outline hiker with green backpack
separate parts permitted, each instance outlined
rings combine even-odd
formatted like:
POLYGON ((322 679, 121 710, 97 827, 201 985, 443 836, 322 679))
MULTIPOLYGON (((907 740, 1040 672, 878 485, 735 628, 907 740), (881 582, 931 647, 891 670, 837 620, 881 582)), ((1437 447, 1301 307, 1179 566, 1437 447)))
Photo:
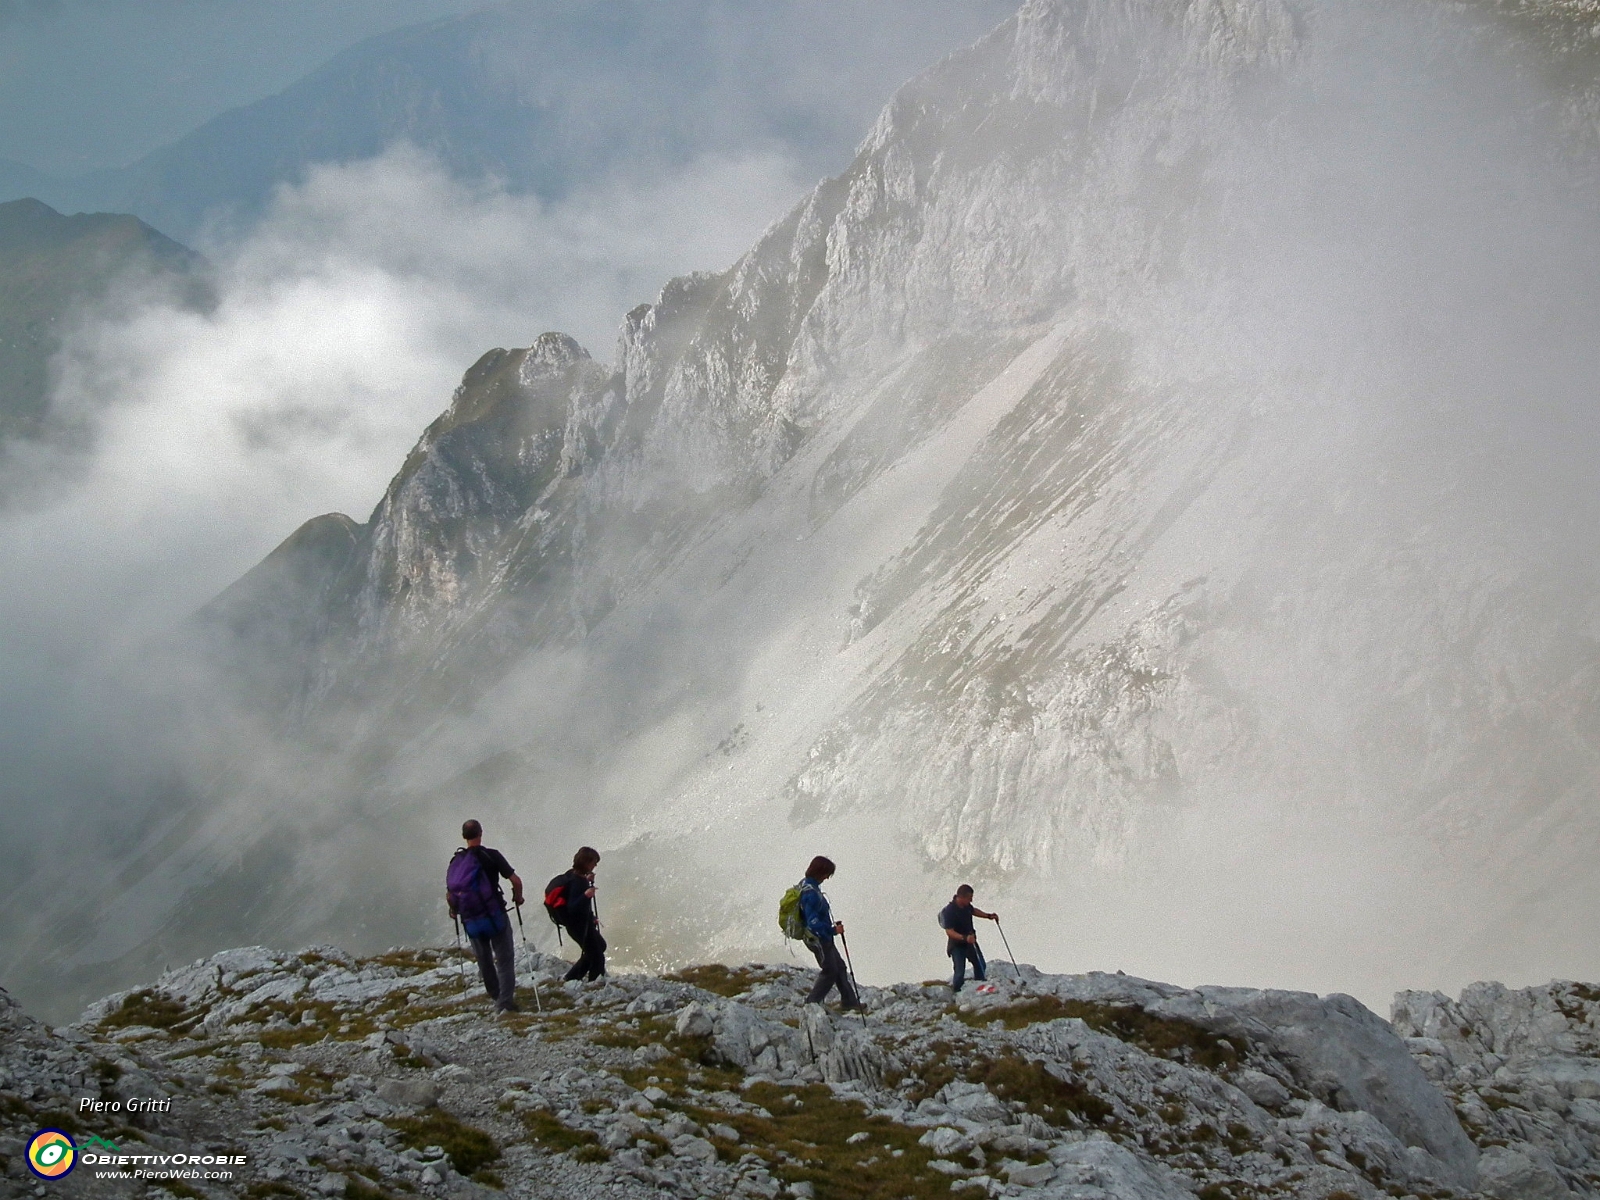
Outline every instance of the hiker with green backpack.
POLYGON ((819 887, 836 872, 835 863, 820 855, 813 859, 800 883, 786 892, 779 905, 779 923, 786 937, 803 941, 816 957, 821 972, 805 1002, 822 1004, 831 989, 838 988, 842 1010, 865 1010, 851 983, 850 974, 834 943, 835 936, 844 937, 844 924, 833 919, 828 902, 819 887))

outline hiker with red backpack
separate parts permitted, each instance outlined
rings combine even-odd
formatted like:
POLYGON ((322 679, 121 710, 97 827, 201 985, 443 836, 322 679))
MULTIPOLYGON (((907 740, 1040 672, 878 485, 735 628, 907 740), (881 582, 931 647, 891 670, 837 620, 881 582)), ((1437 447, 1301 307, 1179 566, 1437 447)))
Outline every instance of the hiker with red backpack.
POLYGON ((515 999, 514 939, 499 881, 503 877, 512 883, 514 905, 520 908, 523 902, 523 884, 501 852, 482 846, 482 825, 471 818, 462 825, 462 835, 467 844, 455 852, 447 869, 446 898, 452 918, 459 921, 473 948, 487 994, 499 1013, 520 1011, 515 999))
POLYGON ((565 977, 565 980, 592 980, 606 974, 604 954, 608 944, 601 934, 595 901, 595 871, 600 859, 599 852, 585 845, 575 853, 571 870, 552 879, 546 889, 544 904, 547 912, 559 928, 564 928, 582 952, 565 977))

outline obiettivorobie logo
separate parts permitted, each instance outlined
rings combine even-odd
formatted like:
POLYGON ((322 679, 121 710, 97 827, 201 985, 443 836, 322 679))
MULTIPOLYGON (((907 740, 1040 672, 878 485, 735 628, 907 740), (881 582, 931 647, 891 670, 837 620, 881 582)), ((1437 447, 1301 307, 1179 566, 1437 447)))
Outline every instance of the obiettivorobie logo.
MULTIPOLYGON (((118 1144, 92 1134, 79 1144, 64 1130, 47 1128, 38 1131, 30 1141, 27 1150, 28 1165, 34 1174, 43 1179, 59 1179, 70 1173, 80 1160, 80 1152, 92 1151, 96 1148, 120 1155, 121 1151, 118 1144)), ((92 1162, 97 1158, 91 1152, 83 1161, 92 1162)))
POLYGON ((71 1172, 77 1162, 77 1148, 71 1136, 61 1129, 47 1128, 38 1131, 29 1142, 27 1149, 27 1160, 30 1170, 39 1178, 49 1180, 62 1178, 71 1172))
POLYGON ((28 1144, 27 1157, 29 1168, 40 1179, 51 1180, 63 1178, 79 1164, 98 1167, 137 1167, 131 1177, 151 1179, 177 1178, 232 1179, 232 1171, 200 1173, 196 1168, 218 1166, 244 1166, 249 1158, 245 1155, 212 1154, 125 1154, 115 1142, 92 1135, 77 1143, 66 1131, 47 1127, 36 1132, 28 1144))

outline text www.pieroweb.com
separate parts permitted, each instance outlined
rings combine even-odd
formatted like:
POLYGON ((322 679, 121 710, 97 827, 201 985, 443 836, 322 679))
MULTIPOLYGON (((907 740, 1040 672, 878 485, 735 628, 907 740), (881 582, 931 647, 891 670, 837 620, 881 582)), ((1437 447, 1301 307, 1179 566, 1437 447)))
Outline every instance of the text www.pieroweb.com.
POLYGON ((93 1167, 95 1178, 113 1180, 139 1180, 146 1181, 179 1180, 210 1182, 225 1182, 234 1179, 234 1172, 220 1167, 241 1164, 246 1160, 244 1155, 138 1155, 89 1153, 83 1156, 83 1165, 93 1167))

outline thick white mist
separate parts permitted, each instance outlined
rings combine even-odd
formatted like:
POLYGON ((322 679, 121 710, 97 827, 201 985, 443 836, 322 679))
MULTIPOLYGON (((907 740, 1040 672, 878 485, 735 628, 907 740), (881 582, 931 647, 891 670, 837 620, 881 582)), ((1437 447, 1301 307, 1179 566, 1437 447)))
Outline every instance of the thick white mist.
POLYGON ((126 296, 82 316, 59 361, 55 414, 87 430, 88 448, 18 447, 10 462, 13 501, 0 515, 0 705, 8 780, 0 804, 8 860, 60 853, 96 862, 101 851, 143 836, 147 805, 171 801, 169 754, 177 722, 126 676, 182 667, 140 658, 310 516, 336 509, 363 521, 422 428, 445 406, 464 369, 488 346, 526 344, 546 328, 568 329, 606 362, 619 316, 672 273, 730 262, 800 190, 785 160, 772 155, 709 161, 649 180, 615 179, 556 205, 453 179, 426 157, 400 146, 375 161, 315 169, 302 186, 282 189, 265 220, 240 242, 204 245, 215 267, 219 303, 203 316, 158 296, 126 296))
MULTIPOLYGON (((581 666, 535 659, 461 730, 417 747, 422 778, 519 742, 549 772, 579 724, 616 732, 579 784, 533 776, 534 795, 501 803, 529 845, 548 828, 623 849, 627 914, 647 925, 656 895, 691 894, 711 912, 672 935, 653 929, 636 940, 643 962, 780 953, 770 902, 817 851, 842 864, 834 887, 867 978, 917 977, 943 969, 930 915, 963 877, 1003 910, 1021 956, 1053 969, 1121 969, 1173 980, 1352 991, 1381 1009, 1394 989, 1600 973, 1589 929, 1600 898, 1583 865, 1600 848, 1593 682, 1597 670, 1593 460, 1600 443, 1591 382, 1600 375, 1600 233, 1592 130, 1572 127, 1533 50, 1498 26, 1427 6, 1258 4, 1235 14, 1264 50, 1242 63, 1199 5, 1182 26, 1139 4, 1036 5, 1074 27, 1104 133, 1084 136, 1082 176, 1023 168, 917 195, 923 242, 866 215, 836 239, 866 265, 822 302, 844 354, 896 324, 929 338, 989 300, 998 312, 1068 276, 1073 297, 1048 317, 1067 342, 1101 355, 1128 399, 1105 451, 1144 459, 1085 460, 1097 482, 1075 511, 1011 542, 972 534, 994 508, 982 464, 1010 462, 991 436, 1045 367, 1034 361, 816 529, 805 519, 804 490, 839 428, 827 427, 761 499, 588 642, 581 666), (921 703, 918 677, 867 700, 900 661, 999 662, 1041 636, 1043 610, 1084 572, 1100 572, 1111 597, 1058 651, 1059 668, 1026 678, 1017 725, 976 691, 956 704, 921 703), (864 641, 849 633, 857 588, 911 543, 927 520, 932 549, 979 564, 931 577, 864 641), (957 470, 984 507, 937 507, 957 470), (1118 693, 1124 662, 1161 683, 1118 693), (685 698, 649 707, 676 679, 685 698), (796 817, 796 780, 816 817, 796 817)), ((1059 403, 1097 413, 1104 394, 1060 388, 1059 403)), ((1028 85, 1050 94, 1058 59, 1044 55, 1028 85)), ((917 104, 958 110, 965 97, 920 88, 917 104)), ((893 148, 883 175, 909 189, 893 148)), ((846 426, 866 403, 841 400, 846 426)))

